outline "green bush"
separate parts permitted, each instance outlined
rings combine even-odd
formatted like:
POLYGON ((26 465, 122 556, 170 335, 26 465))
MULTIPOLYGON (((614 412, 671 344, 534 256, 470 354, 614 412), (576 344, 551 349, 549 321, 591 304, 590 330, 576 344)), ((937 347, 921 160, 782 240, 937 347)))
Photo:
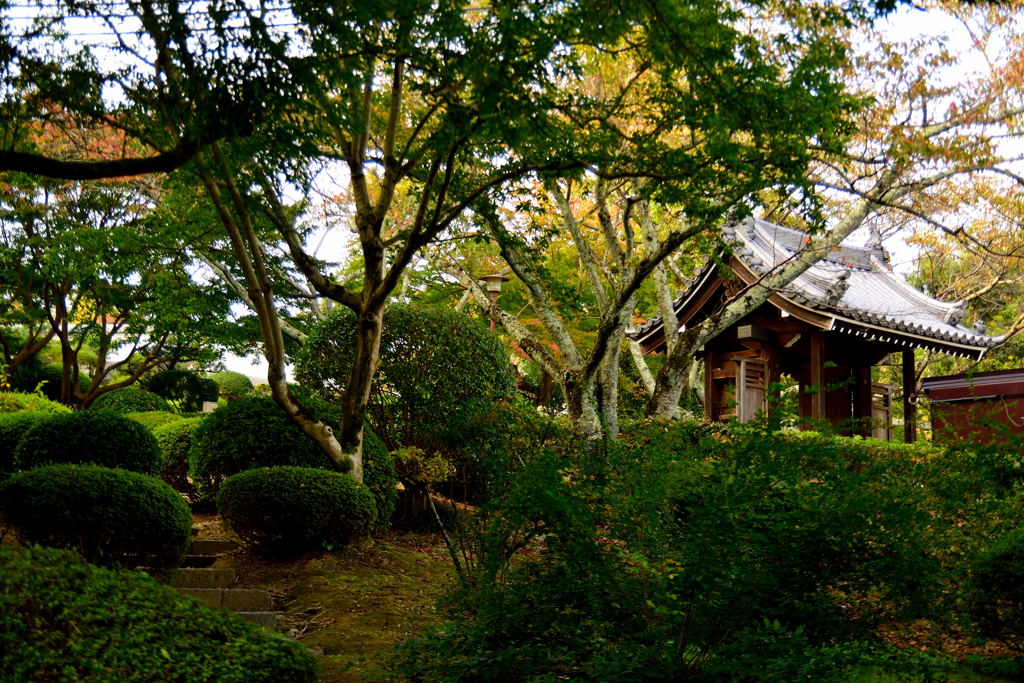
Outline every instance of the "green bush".
POLYGON ((1024 529, 1016 529, 999 539, 977 558, 972 569, 973 611, 984 635, 1004 640, 1019 650, 1024 650, 1024 529))
POLYGON ((155 475, 161 470, 160 452, 154 437, 144 426, 115 413, 97 410, 55 415, 49 420, 34 425, 24 434, 15 451, 14 460, 15 469, 24 470, 42 465, 61 463, 91 463, 155 475))
POLYGON ((388 452, 382 441, 368 428, 364 431, 363 454, 363 481, 373 496, 377 512, 376 519, 371 530, 375 532, 383 532, 389 530, 398 500, 397 480, 394 458, 388 452))
MULTIPOLYGON (((496 401, 511 397, 515 390, 515 379, 506 348, 477 321, 457 311, 396 304, 387 308, 381 342, 380 363, 368 409, 369 423, 391 451, 404 446, 417 446, 428 452, 454 450, 462 440, 467 422, 492 408, 496 401)), ((296 360, 296 375, 302 384, 324 397, 342 396, 350 376, 356 328, 356 317, 350 310, 340 306, 335 314, 312 330, 296 360)))
MULTIPOLYGON (((33 368, 23 366, 16 371, 11 379, 12 389, 28 392, 34 392, 38 389, 39 393, 51 400, 56 402, 60 402, 63 379, 63 368, 58 365, 45 365, 33 368)), ((78 387, 83 392, 87 391, 93 379, 81 371, 78 378, 78 387)))
POLYGON ((14 471, 14 453, 17 446, 23 436, 32 426, 49 420, 53 414, 42 412, 16 412, 14 413, 0 413, 0 473, 14 471))
POLYGON ((408 644, 396 664, 396 673, 414 680, 685 680, 846 681, 856 667, 896 667, 878 632, 879 624, 918 618, 950 619, 948 549, 959 543, 961 531, 945 500, 931 487, 933 461, 919 454, 850 440, 780 436, 754 426, 708 429, 698 424, 645 423, 634 427, 624 439, 579 453, 541 453, 524 460, 502 490, 485 499, 476 515, 463 522, 464 580, 452 597, 454 618, 435 632, 408 644))
POLYGON ((86 564, 74 553, 52 549, 34 548, 19 550, 0 548, 0 678, 11 681, 98 681, 207 683, 211 681, 237 683, 315 682, 317 662, 305 647, 270 631, 242 621, 225 612, 210 609, 139 572, 111 570, 86 564))
POLYGON ((177 493, 163 482, 143 474, 93 465, 51 465, 16 474, 4 482, 0 491, 0 516, 15 532, 20 542, 68 548, 78 551, 90 561, 100 564, 122 563, 126 566, 134 566, 150 555, 159 563, 174 564, 182 556, 190 538, 192 518, 188 507, 177 493))
POLYGON ((161 426, 181 420, 182 416, 176 413, 161 411, 147 411, 145 412, 136 412, 124 413, 125 417, 141 424, 151 431, 161 426))
POLYGON ((332 462, 313 440, 308 437, 287 416, 273 400, 253 398, 233 401, 208 416, 194 433, 190 454, 189 474, 203 496, 214 496, 221 482, 228 477, 242 471, 260 467, 285 465, 334 469, 332 462))
POLYGON ((253 391, 253 385, 249 377, 239 372, 225 370, 211 374, 208 378, 213 380, 216 384, 220 395, 228 401, 232 401, 248 397, 253 391))
POLYGON ((171 406, 166 400, 158 395, 139 386, 133 385, 101 394, 93 403, 91 408, 121 413, 158 411, 171 412, 171 406))
POLYGON ((245 471, 228 478, 221 487, 218 496, 218 511, 227 525, 249 547, 258 552, 278 556, 286 556, 320 548, 331 549, 348 544, 352 539, 369 533, 376 518, 376 509, 373 497, 368 488, 346 474, 302 467, 270 467, 245 471))
POLYGON ((34 393, 12 392, 0 392, 0 413, 24 411, 56 413, 71 413, 70 409, 66 406, 34 393))
POLYGON ((457 439, 452 439, 454 450, 450 458, 455 473, 438 488, 438 492, 455 499, 479 503, 491 492, 500 492, 506 488, 508 481, 521 468, 523 461, 546 449, 560 452, 565 450, 571 435, 554 420, 538 412, 534 406, 524 400, 515 399, 496 403, 488 409, 468 418, 457 439))
POLYGON ((153 428, 153 434, 160 451, 162 460, 161 479, 192 502, 197 500, 196 489, 188 477, 188 458, 195 432, 203 422, 203 417, 179 418, 172 422, 153 428))
POLYGON ((175 369, 160 371, 150 376, 143 381, 143 387, 167 400, 178 412, 184 413, 201 412, 204 401, 216 402, 219 394, 218 385, 214 379, 204 378, 193 372, 186 370, 175 369))

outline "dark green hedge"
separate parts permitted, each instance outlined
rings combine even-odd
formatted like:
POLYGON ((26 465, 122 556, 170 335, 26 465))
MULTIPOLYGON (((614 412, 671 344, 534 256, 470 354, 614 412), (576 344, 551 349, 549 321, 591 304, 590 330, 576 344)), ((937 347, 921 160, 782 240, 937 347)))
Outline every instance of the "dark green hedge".
MULTIPOLYGON (((771 432, 759 424, 715 426, 650 421, 636 426, 621 439, 559 454, 521 452, 523 463, 480 507, 461 540, 477 560, 451 597, 452 619, 431 634, 409 643, 390 671, 397 678, 434 681, 545 680, 841 681, 896 678, 933 679, 938 657, 908 649, 897 653, 880 635, 880 625, 928 619, 936 630, 970 624, 965 609, 966 578, 979 545, 1021 520, 1024 502, 1019 488, 1004 490, 1000 473, 926 447, 891 445, 872 440, 771 432), (543 552, 529 550, 534 541, 542 543, 543 552)), ((1024 531, 996 544, 972 569, 979 605, 992 605, 993 632, 1007 638, 1024 630, 1024 531)))
POLYGON ((262 553, 278 556, 287 556, 319 548, 330 549, 346 545, 354 538, 368 534, 376 518, 376 507, 370 490, 349 475, 317 469, 297 467, 272 467, 245 471, 231 477, 222 484, 218 497, 218 510, 224 521, 248 547, 262 553))
POLYGON ((259 467, 285 465, 334 469, 332 462, 313 440, 304 434, 271 399, 252 398, 234 401, 212 413, 194 433, 190 456, 190 475, 203 495, 213 495, 224 479, 239 472, 259 467))
POLYGON ((188 456, 195 433, 205 418, 195 417, 181 419, 153 428, 153 434, 159 446, 163 464, 159 477, 173 488, 192 500, 196 494, 195 488, 188 478, 188 456))
POLYGON ((88 681, 208 683, 303 683, 316 681, 316 661, 306 648, 277 634, 239 620, 225 612, 209 609, 138 572, 114 571, 89 565, 74 553, 52 549, 32 548, 21 550, 0 547, 0 679, 11 681, 88 681))
POLYGON ((0 473, 14 471, 14 453, 17 446, 23 436, 32 426, 49 420, 53 414, 42 412, 16 412, 14 413, 0 413, 0 473))
MULTIPOLYGON (((468 421, 492 408, 496 401, 509 398, 515 393, 515 375, 508 358, 508 350, 480 322, 454 310, 410 305, 392 305, 386 309, 380 349, 380 365, 369 402, 367 416, 374 429, 391 451, 404 446, 416 446, 428 451, 449 451, 460 443, 468 421)), ((349 309, 339 306, 337 311, 313 329, 296 357, 296 375, 303 385, 320 395, 328 398, 342 395, 350 378, 357 319, 349 309)))
POLYGON ((150 555, 158 563, 171 564, 180 559, 190 538, 192 518, 187 505, 173 489, 156 478, 132 472, 93 465, 53 465, 15 474, 0 486, 0 518, 14 530, 20 542, 76 549, 89 560, 99 564, 122 564, 134 566, 150 555))
POLYGON ((143 387, 165 399, 180 412, 200 412, 204 401, 216 402, 219 394, 218 385, 213 379, 204 378, 193 372, 187 370, 173 369, 158 372, 150 376, 143 381, 143 387))
POLYGON ((25 433, 15 451, 14 464, 18 471, 42 465, 57 463, 92 463, 155 475, 159 473, 161 466, 160 452, 154 437, 143 425, 113 412, 89 410, 80 412, 56 415, 51 419, 33 426, 25 433))
POLYGON ((164 398, 140 386, 130 386, 101 394, 92 404, 91 408, 111 411, 120 413, 158 411, 171 411, 171 406, 164 398))
MULTIPOLYGON (((28 392, 35 392, 38 386, 39 392, 48 399, 56 402, 60 401, 63 379, 63 368, 58 365, 45 365, 30 369, 23 366, 11 377, 13 389, 28 392)), ((86 373, 79 373, 78 388, 84 392, 89 389, 92 380, 86 373)))

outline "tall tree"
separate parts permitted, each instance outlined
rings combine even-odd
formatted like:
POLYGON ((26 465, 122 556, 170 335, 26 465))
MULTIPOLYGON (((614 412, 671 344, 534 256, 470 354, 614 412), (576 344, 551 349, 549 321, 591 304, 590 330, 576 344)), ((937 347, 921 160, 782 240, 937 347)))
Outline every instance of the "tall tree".
POLYGON ((475 298, 536 361, 563 385, 569 414, 583 435, 598 435, 600 421, 609 436, 617 433, 617 387, 620 357, 641 285, 652 278, 662 310, 671 310, 666 261, 684 243, 691 249, 726 217, 747 213, 763 188, 780 187, 797 194, 805 191, 805 175, 813 144, 838 145, 847 131, 842 117, 853 105, 833 77, 845 58, 825 40, 840 22, 836 16, 822 18, 797 6, 738 6, 703 24, 704 36, 714 47, 694 58, 662 64, 647 51, 625 48, 611 55, 589 54, 580 78, 564 86, 566 91, 601 104, 596 110, 602 125, 618 133, 612 155, 585 164, 587 174, 553 176, 518 186, 507 202, 513 209, 507 217, 479 212, 484 228, 500 247, 502 257, 525 285, 532 308, 561 354, 554 354, 514 317, 493 307, 467 271, 448 266, 475 298), (571 238, 593 307, 590 313, 600 321, 591 346, 579 349, 566 329, 565 311, 557 312, 549 279, 539 264, 535 242, 519 233, 516 224, 544 222, 571 238), (652 218, 652 201, 668 207, 673 220, 656 225, 652 218), (751 25, 760 26, 761 35, 748 32, 751 25))
MULTIPOLYGON (((746 196, 767 185, 798 185, 811 139, 830 148, 843 128, 848 105, 835 71, 842 59, 820 28, 850 16, 831 6, 808 9, 797 3, 646 2, 626 5, 595 0, 525 2, 510 0, 481 5, 414 0, 373 5, 353 2, 327 6, 306 0, 275 7, 250 8, 241 2, 218 2, 200 10, 189 3, 147 1, 47 4, 57 18, 28 28, 5 29, 4 103, 18 123, 45 110, 30 106, 30 98, 54 94, 75 113, 122 130, 129 142, 151 149, 172 149, 180 142, 207 149, 194 167, 217 209, 261 325, 275 399, 337 460, 351 456, 358 476, 366 399, 377 361, 383 306, 417 252, 472 212, 493 216, 521 182, 593 171, 607 178, 654 177, 662 200, 682 202, 693 225, 709 225, 734 203, 722 198, 746 196), (338 438, 303 411, 286 390, 280 318, 254 215, 268 216, 287 243, 296 264, 318 293, 353 309, 360 321, 353 375, 344 396, 344 421, 338 438), (359 289, 340 285, 304 249, 294 210, 285 199, 306 168, 333 161, 331 168, 348 187, 364 268, 359 289), (641 87, 607 91, 575 87, 590 61, 605 54, 627 59, 644 75, 641 87), (114 40, 101 60, 94 48, 63 50, 53 42, 67 12, 101 19, 114 40), (414 198, 414 216, 388 237, 387 222, 398 195, 414 198), (210 140, 256 134, 252 144, 215 144, 210 140), (640 114, 641 126, 627 125, 640 114)), ((893 2, 846 3, 855 15, 893 2)), ((24 144, 21 125, 13 125, 6 148, 24 144)), ((71 170, 60 165, 31 169, 56 176, 71 170)), ((126 172, 117 166, 98 172, 126 172)))
POLYGON ((87 407, 101 394, 126 386, 160 364, 192 358, 222 330, 217 326, 228 310, 224 291, 195 283, 175 235, 167 236, 164 225, 150 221, 151 208, 159 199, 159 188, 136 182, 115 181, 72 182, 35 179, 20 173, 9 178, 0 180, 0 326, 12 333, 4 335, 4 357, 10 372, 42 350, 42 341, 54 340, 59 346, 62 372, 60 398, 65 404, 87 407), (22 344, 17 349, 8 342, 20 333, 22 344), (80 377, 88 363, 91 379, 80 377))

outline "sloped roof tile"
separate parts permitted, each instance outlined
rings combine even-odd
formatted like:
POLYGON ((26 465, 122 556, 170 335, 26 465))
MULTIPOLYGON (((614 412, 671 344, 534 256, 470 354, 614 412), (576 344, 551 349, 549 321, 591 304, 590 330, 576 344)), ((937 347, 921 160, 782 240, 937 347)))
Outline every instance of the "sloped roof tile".
MULTIPOLYGON (((913 288, 900 276, 892 271, 880 245, 860 247, 844 243, 798 277, 779 294, 792 302, 853 324, 862 323, 888 330, 975 348, 978 352, 1002 342, 1005 338, 984 335, 960 325, 964 309, 964 302, 941 302, 913 288)), ((790 260, 809 241, 806 233, 752 218, 723 228, 723 237, 732 247, 732 253, 757 275, 762 275, 790 260)), ((677 311, 713 265, 709 261, 687 284, 676 299, 677 311)), ((643 336, 661 325, 661 318, 654 318, 632 332, 635 337, 643 336)))

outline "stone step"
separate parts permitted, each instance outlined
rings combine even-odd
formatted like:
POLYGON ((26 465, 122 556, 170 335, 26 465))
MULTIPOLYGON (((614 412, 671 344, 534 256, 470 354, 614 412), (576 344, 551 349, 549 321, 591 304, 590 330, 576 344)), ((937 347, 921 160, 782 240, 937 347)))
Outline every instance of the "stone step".
POLYGON ((261 626, 276 630, 281 630, 280 619, 280 614, 275 612, 261 611, 250 611, 246 612, 236 612, 236 616, 261 626))
POLYGON ((214 555, 235 550, 238 546, 233 541, 226 539, 192 539, 188 553, 191 555, 214 555))
POLYGON ((228 588, 236 582, 237 576, 235 570, 230 568, 180 568, 171 572, 168 582, 172 587, 181 588, 228 588))
POLYGON ((223 608, 238 612, 255 612, 272 610, 274 606, 271 594, 267 590, 248 589, 192 588, 177 587, 179 593, 192 597, 209 607, 223 608))
POLYGON ((178 567, 187 568, 206 568, 212 566, 219 557, 216 555, 196 554, 198 555, 189 554, 184 556, 180 562, 178 567))
POLYGON ((253 589, 230 589, 223 592, 223 607, 237 612, 255 612, 273 610, 274 606, 273 596, 267 590, 253 589))

